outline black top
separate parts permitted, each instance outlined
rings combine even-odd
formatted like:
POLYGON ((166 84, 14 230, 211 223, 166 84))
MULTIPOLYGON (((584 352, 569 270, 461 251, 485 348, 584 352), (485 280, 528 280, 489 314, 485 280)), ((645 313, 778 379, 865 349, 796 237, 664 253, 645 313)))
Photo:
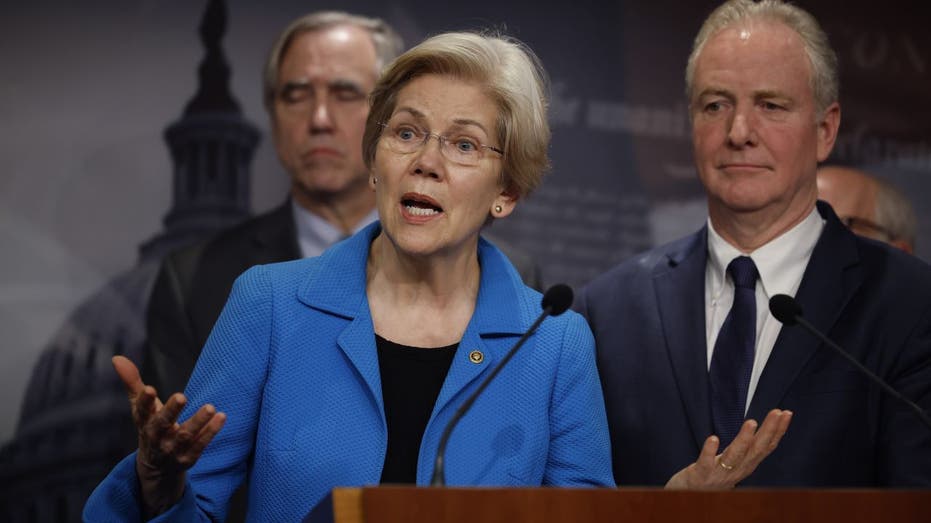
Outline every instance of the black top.
POLYGON ((388 433, 387 450, 380 483, 416 483, 417 464, 422 437, 459 343, 445 347, 425 349, 401 345, 376 335, 383 398, 388 433))

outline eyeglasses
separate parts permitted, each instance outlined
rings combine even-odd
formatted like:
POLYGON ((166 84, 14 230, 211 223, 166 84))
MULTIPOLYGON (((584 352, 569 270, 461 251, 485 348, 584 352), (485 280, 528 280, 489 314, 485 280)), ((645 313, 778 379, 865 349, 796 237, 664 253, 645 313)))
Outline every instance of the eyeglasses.
POLYGON ((382 137, 389 149, 398 154, 410 154, 419 151, 431 137, 437 138, 443 156, 454 163, 465 166, 477 166, 490 150, 504 157, 504 153, 501 149, 488 145, 483 144, 476 138, 466 133, 459 132, 443 135, 419 129, 410 124, 404 123, 390 125, 386 123, 378 123, 383 128, 382 137))
POLYGON ((885 239, 885 241, 891 241, 896 239, 895 235, 886 228, 870 220, 863 218, 852 216, 839 217, 843 224, 855 233, 865 236, 876 238, 885 239))

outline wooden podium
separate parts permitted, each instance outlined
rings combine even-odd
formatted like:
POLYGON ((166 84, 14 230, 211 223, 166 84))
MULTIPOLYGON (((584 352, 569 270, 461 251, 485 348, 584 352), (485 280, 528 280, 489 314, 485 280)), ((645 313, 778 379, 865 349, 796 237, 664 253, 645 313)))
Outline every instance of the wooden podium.
POLYGON ((491 522, 512 523, 667 522, 702 523, 751 522, 790 522, 794 523, 857 522, 931 522, 931 490, 798 490, 668 491, 660 489, 648 489, 464 488, 384 487, 337 488, 309 515, 305 522, 366 523, 486 523, 491 522))

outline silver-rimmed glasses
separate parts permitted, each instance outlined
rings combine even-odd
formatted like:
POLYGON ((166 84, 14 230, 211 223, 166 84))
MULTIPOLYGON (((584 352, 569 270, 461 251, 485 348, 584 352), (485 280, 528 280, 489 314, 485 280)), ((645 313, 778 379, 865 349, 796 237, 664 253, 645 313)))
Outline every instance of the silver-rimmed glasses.
POLYGON ((864 218, 853 216, 841 216, 840 219, 850 230, 857 234, 886 241, 891 241, 899 239, 888 229, 870 220, 864 218))
POLYGON ((421 129, 411 124, 405 123, 393 124, 378 122, 383 129, 381 139, 385 141, 389 149, 398 154, 408 154, 417 152, 423 147, 431 137, 436 138, 440 146, 441 153, 449 160, 457 164, 465 166, 477 166, 490 150, 497 154, 503 156, 503 151, 493 146, 483 144, 475 137, 461 130, 440 134, 421 129))

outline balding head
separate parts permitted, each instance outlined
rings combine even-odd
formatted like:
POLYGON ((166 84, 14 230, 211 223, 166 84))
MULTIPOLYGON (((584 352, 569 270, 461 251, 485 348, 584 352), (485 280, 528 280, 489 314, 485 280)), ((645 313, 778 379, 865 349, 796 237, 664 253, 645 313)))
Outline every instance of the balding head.
POLYGON ((860 235, 888 243, 910 253, 914 251, 915 224, 916 220, 910 204, 898 190, 864 172, 853 168, 836 166, 824 166, 817 171, 818 198, 829 203, 843 222, 854 232, 860 235))
POLYGON ((817 182, 819 198, 829 203, 840 218, 854 217, 867 220, 875 223, 876 219, 875 204, 878 185, 875 179, 863 172, 852 168, 833 166, 819 168, 817 175, 817 182))

